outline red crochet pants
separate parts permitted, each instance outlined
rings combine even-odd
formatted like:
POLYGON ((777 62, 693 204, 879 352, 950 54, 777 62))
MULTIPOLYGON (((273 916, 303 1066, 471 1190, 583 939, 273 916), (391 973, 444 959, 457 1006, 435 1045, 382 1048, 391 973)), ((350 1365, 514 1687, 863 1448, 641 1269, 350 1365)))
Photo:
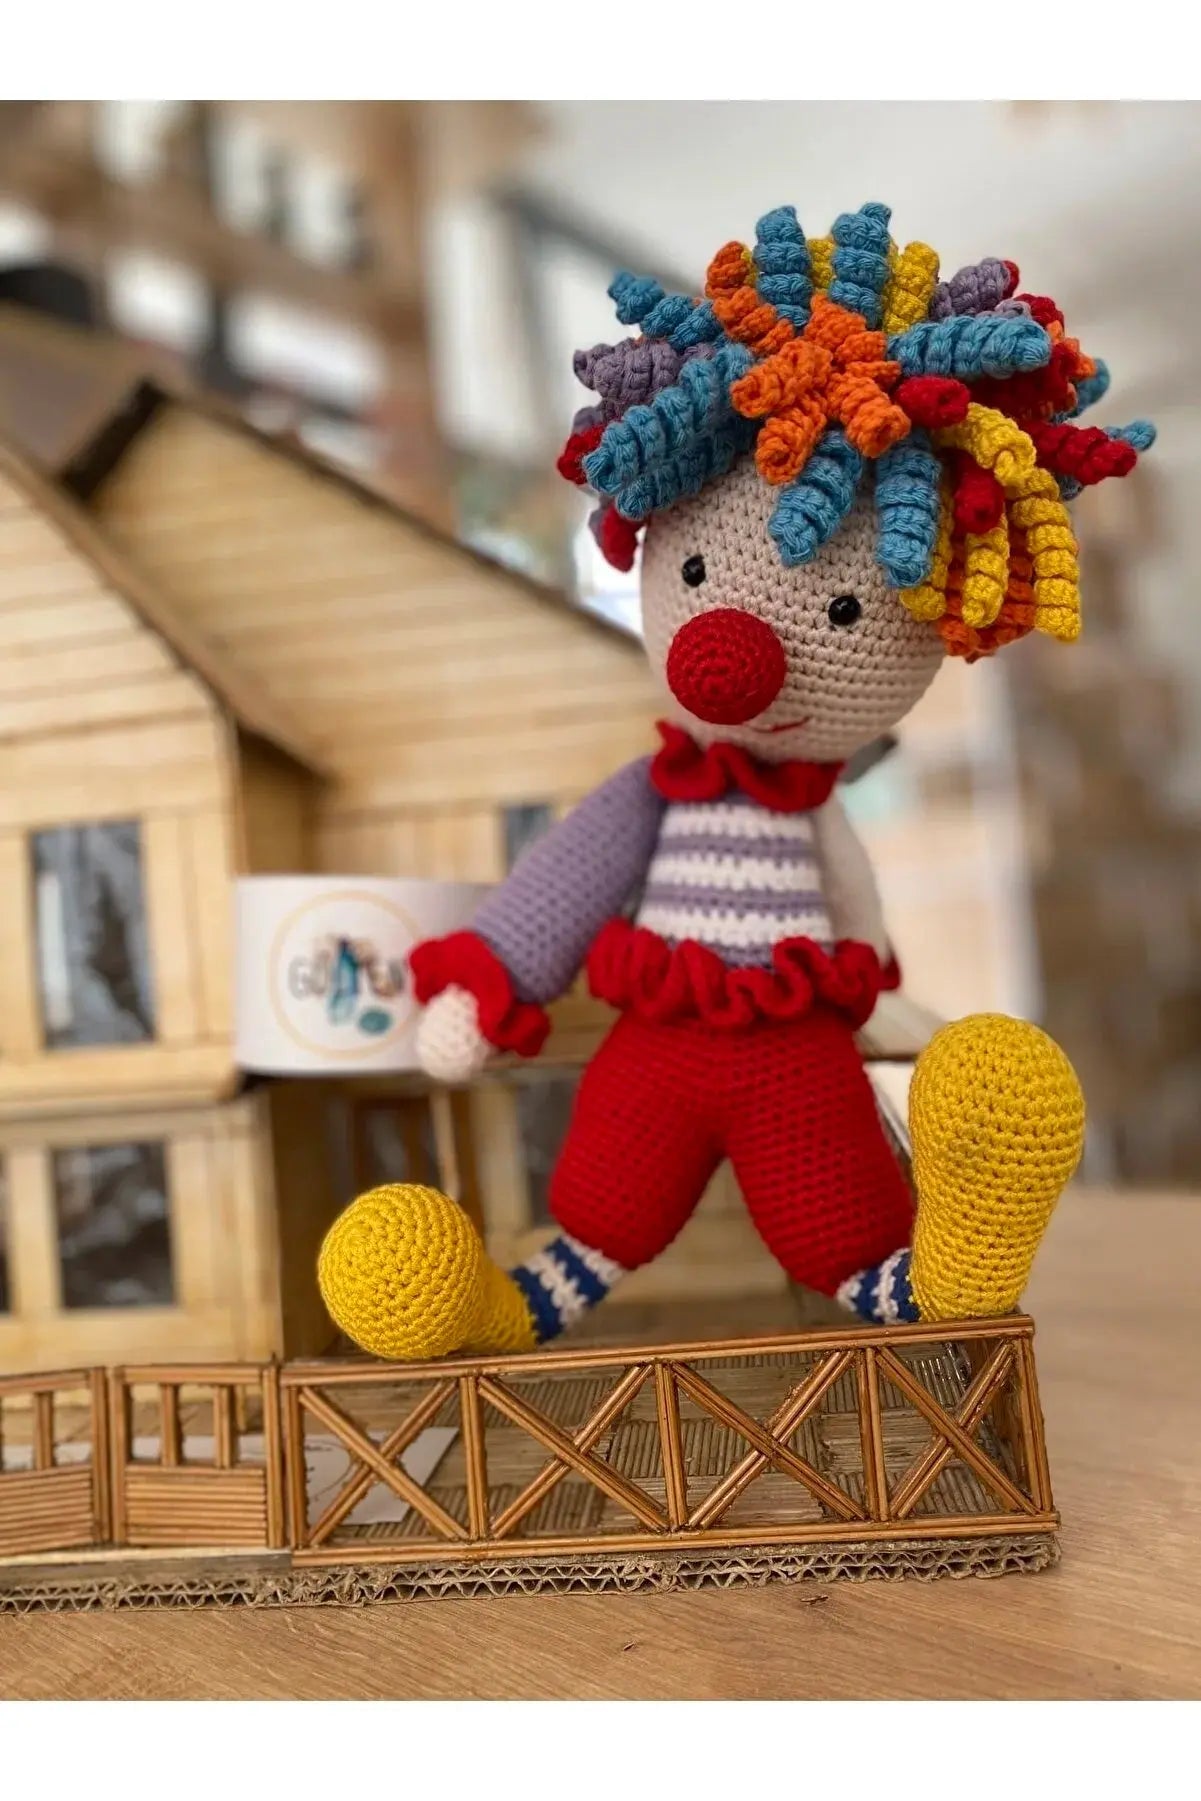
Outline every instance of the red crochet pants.
POLYGON ((869 1084, 846 1020, 819 1007, 802 1018, 727 1032, 692 1021, 658 1026, 625 1014, 610 1034, 583 1075, 567 1137, 551 1182, 551 1211, 562 1230, 629 1269, 646 1263, 662 1252, 686 1223, 719 1163, 728 1155, 761 1238, 793 1280, 830 1295, 849 1274, 885 1258, 910 1240, 914 1203, 880 1124, 869 1084))

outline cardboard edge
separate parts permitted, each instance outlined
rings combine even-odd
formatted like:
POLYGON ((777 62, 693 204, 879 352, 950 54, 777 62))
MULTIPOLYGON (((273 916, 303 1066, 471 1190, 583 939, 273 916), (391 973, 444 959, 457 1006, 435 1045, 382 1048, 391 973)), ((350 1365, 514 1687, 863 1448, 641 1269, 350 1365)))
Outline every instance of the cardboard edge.
POLYGON ((498 1564, 452 1563, 294 1568, 289 1557, 165 1563, 142 1569, 129 1565, 98 1570, 13 1567, 0 1575, 0 1614, 214 1607, 359 1606, 452 1596, 600 1592, 665 1592, 714 1587, 758 1587, 770 1583, 987 1578, 1042 1571, 1059 1563, 1058 1537, 1048 1534, 1001 1534, 969 1541, 916 1540, 903 1544, 873 1542, 766 1549, 758 1547, 638 1555, 618 1554, 542 1559, 529 1555, 498 1564))

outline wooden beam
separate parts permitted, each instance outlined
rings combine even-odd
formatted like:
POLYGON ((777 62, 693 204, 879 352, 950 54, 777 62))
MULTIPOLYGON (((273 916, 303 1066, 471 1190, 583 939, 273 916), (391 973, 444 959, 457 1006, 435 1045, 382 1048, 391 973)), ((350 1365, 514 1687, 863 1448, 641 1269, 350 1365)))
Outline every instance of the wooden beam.
POLYGON ((412 286, 401 286, 402 268, 393 263, 393 281, 382 281, 375 267, 361 271, 345 270, 307 261, 284 243, 234 230, 224 221, 197 186, 172 172, 141 186, 125 186, 67 150, 44 144, 23 144, 0 162, 0 192, 41 212, 59 233, 86 228, 91 240, 111 249, 143 249, 188 265, 218 289, 265 292, 377 331, 392 345, 423 345, 423 321, 416 274, 412 286))

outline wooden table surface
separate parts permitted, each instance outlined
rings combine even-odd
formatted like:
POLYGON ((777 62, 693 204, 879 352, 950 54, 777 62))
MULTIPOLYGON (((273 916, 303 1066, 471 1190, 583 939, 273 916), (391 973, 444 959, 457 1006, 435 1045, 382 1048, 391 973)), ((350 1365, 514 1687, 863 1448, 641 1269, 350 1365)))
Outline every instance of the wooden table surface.
POLYGON ((1062 1564, 1040 1575, 981 1580, 787 1586, 656 1595, 543 1596, 425 1601, 360 1610, 170 1612, 0 1618, 0 1695, 11 1698, 457 1697, 462 1698, 1176 1698, 1201 1696, 1201 1402, 1197 1286, 1201 1278, 1201 1198, 1072 1194, 1061 1207, 1026 1302, 1038 1321, 1038 1357, 1056 1501, 1064 1517, 1062 1564))

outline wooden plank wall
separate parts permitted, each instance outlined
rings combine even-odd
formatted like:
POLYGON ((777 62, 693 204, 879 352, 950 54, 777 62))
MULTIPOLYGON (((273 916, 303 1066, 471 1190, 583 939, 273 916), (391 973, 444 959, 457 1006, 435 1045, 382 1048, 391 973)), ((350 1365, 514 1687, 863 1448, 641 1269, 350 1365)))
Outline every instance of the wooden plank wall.
POLYGON ((204 717, 213 710, 207 691, 88 562, 75 551, 57 525, 39 515, 16 486, 0 476, 0 742, 8 743, 42 733, 139 721, 204 717))
POLYGON ((0 870, 6 898, 0 965, 0 1118, 110 1099, 129 1105, 149 1096, 213 1098, 233 1082, 229 980, 231 957, 230 884, 233 871, 233 729, 219 702, 79 550, 58 521, 45 516, 16 484, 0 477, 0 870), (36 830, 107 820, 139 821, 156 1007, 157 1040, 149 1044, 46 1055, 38 1001, 29 835, 36 830))
POLYGON ((318 866, 342 873, 402 873, 490 880, 502 872, 501 808, 510 803, 570 804, 626 760, 653 747, 654 696, 640 647, 431 536, 347 486, 204 415, 168 406, 149 424, 93 499, 94 511, 112 536, 241 667, 304 721, 337 775, 318 800, 314 852, 318 866))
POLYGON ((284 754, 259 737, 239 733, 238 762, 237 829, 240 869, 254 875, 305 873, 314 868, 313 821, 317 789, 315 778, 284 754))

